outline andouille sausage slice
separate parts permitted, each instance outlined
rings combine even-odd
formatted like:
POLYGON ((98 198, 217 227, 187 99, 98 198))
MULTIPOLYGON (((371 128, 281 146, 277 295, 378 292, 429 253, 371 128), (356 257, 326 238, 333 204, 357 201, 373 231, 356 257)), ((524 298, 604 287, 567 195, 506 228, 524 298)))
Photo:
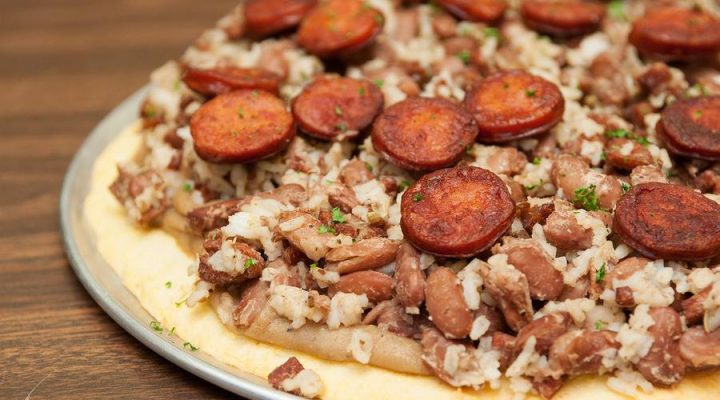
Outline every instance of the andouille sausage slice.
POLYGON ((613 223, 613 229, 625 243, 647 257, 675 260, 704 260, 720 254, 720 205, 688 187, 664 183, 643 183, 632 187, 617 203, 613 223))
POLYGON ((648 11, 644 16, 635 21, 629 36, 629 40, 641 54, 671 59, 682 59, 709 56, 720 51, 720 20, 704 12, 677 7, 664 7, 648 11))
POLYGON ((446 9, 451 13, 462 19, 472 21, 489 23, 496 22, 502 18, 508 6, 504 0, 437 0, 436 3, 446 9))
POLYGON ((489 171, 481 168, 464 165, 436 171, 422 177, 403 194, 401 205, 401 228, 406 238, 419 249, 435 255, 451 257, 470 257, 490 247, 512 224, 515 211, 515 206, 506 187, 501 178, 489 171))
POLYGON ((521 7, 521 14, 526 25, 539 32, 557 36, 571 36, 589 33, 598 29, 605 15, 606 6, 600 3, 588 2, 573 0, 524 0, 521 7))
POLYGON ((548 130, 562 119, 564 108, 564 98, 556 85, 544 79, 522 71, 505 71, 493 75, 483 80, 468 93, 464 100, 464 105, 475 117, 479 130, 478 141, 491 143, 504 142, 535 135, 540 134, 548 130))
POLYGON ((677 154, 693 157, 715 160, 720 160, 720 96, 712 96, 678 100, 664 109, 656 128, 658 135, 668 149, 677 154))
POLYGON ((301 24, 298 33, 298 43, 309 52, 321 57, 330 57, 350 53, 369 45, 381 31, 384 25, 384 17, 379 11, 369 6, 367 2, 360 0, 330 0, 319 5, 308 14, 301 24))
POLYGON ((303 90, 293 101, 292 108, 293 114, 300 129, 309 135, 326 140, 341 140, 355 136, 370 125, 376 116, 382 111, 384 102, 382 93, 375 84, 369 81, 346 78, 320 77, 307 86, 303 90))
POLYGON ((248 0, 245 5, 244 10, 245 23, 248 30, 252 35, 260 37, 266 36, 284 31, 297 26, 302 20, 317 4, 317 0, 248 0))
POLYGON ((214 96, 236 90, 245 89, 258 89, 276 93, 280 84, 282 78, 278 75, 272 72, 259 68, 244 68, 227 66, 210 69, 201 69, 189 68, 184 71, 182 78, 183 82, 192 90, 206 96, 214 96))
POLYGON ((412 97, 388 107, 378 118, 373 125, 371 136, 374 148, 391 162, 403 168, 414 170, 432 170, 450 166, 459 161, 468 146, 474 142, 478 132, 476 124, 471 115, 461 107, 445 99, 433 98, 412 97))
POLYGON ((282 150, 295 137, 295 127, 292 116, 286 109, 283 101, 269 92, 258 90, 241 90, 219 95, 202 105, 192 116, 190 127, 196 152, 203 160, 219 163, 248 163, 271 156, 282 150))

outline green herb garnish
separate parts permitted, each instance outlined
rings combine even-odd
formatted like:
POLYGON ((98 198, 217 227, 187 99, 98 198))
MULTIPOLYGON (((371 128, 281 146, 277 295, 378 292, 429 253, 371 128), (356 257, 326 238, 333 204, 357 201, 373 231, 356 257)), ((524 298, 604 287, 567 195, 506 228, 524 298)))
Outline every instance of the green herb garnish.
POLYGON ((423 194, 417 193, 413 195, 413 201, 416 202, 422 201, 424 198, 423 194))
POLYGON ((607 323, 603 321, 599 320, 594 323, 595 330, 603 330, 607 323))
POLYGON ((599 209, 598 197, 595 191, 596 186, 591 184, 591 185, 577 189, 574 193, 575 195, 575 202, 582 206, 586 210, 591 211, 595 211, 599 209))
POLYGON ((360 87, 358 90, 358 93, 360 96, 364 96, 365 94, 365 89, 364 87, 360 87))
POLYGON ((164 285, 165 287, 166 288, 170 288, 172 287, 172 283, 171 281, 167 281, 167 283, 166 281, 164 285))
POLYGON ((377 87, 382 88, 384 84, 384 81, 381 79, 374 79, 373 82, 377 87))
POLYGON ((155 320, 151 321, 149 325, 150 325, 151 329, 152 329, 157 332, 162 332, 163 330, 163 328, 161 324, 157 321, 153 321, 155 320))
POLYGON ((539 157, 534 157, 532 161, 533 164, 536 165, 540 165, 542 161, 543 160, 539 157))
POLYGON ((625 21, 626 19, 624 4, 623 0, 611 0, 608 6, 608 14, 614 19, 620 21, 625 21))
POLYGON ((248 259, 244 262, 244 266, 245 270, 246 270, 257 264, 256 260, 251 258, 249 259, 248 259))
POLYGON ((401 191, 403 191, 407 189, 412 183, 412 182, 406 179, 403 179, 400 184, 401 191))
POLYGON ((373 171, 373 167, 369 162, 365 162, 365 165, 368 170, 368 171, 372 172, 373 171))
POLYGON ((630 190, 631 186, 631 185, 624 182, 622 182, 620 183, 621 187, 623 193, 627 193, 630 190))
POLYGON ((342 121, 344 122, 340 122, 336 127, 340 132, 346 132, 347 130, 347 126, 346 122, 342 121))
POLYGON ((499 38, 500 35, 498 29, 493 27, 486 27, 482 29, 482 31, 485 37, 492 38, 499 38))
POLYGON ((346 218, 338 207, 336 207, 331 210, 332 221, 336 223, 342 223, 346 222, 346 218))
POLYGON ((528 98, 534 98, 536 95, 536 90, 528 89, 527 90, 526 88, 525 93, 528 98))
POLYGON ((596 271, 595 276, 595 283, 599 283, 603 281, 606 274, 606 264, 604 261, 600 268, 596 271))
POLYGON ((239 117, 239 118, 244 119, 245 117, 244 113, 244 109, 241 107, 239 108, 238 109, 237 113, 239 117))
POLYGON ((469 64, 470 60, 470 52, 467 50, 463 50, 456 54, 456 56, 466 65, 469 64))
POLYGON ((183 191, 187 192, 191 192, 193 189, 193 185, 190 183, 184 183, 182 187, 183 191))
POLYGON ((318 232, 322 234, 326 233, 330 233, 335 234, 336 232, 335 228, 333 228, 333 227, 323 224, 318 228, 318 232))
POLYGON ((193 352, 198 350, 198 348, 194 346, 189 342, 185 342, 183 345, 184 348, 188 349, 193 352))
POLYGON ((318 264, 317 263, 313 263, 310 265, 310 269, 318 268, 318 264))
POLYGON ((338 116, 342 116, 343 114, 343 112, 340 106, 336 105, 334 109, 336 115, 338 116))

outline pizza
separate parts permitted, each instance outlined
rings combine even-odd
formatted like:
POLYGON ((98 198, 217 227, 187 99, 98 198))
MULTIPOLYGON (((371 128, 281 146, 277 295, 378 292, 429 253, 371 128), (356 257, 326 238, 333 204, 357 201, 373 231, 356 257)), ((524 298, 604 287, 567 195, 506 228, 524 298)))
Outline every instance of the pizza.
POLYGON ((159 331, 179 324, 178 335, 200 341, 208 354, 268 379, 275 388, 310 398, 513 398, 716 397, 720 391, 720 71, 720 7, 713 1, 438 0, 434 2, 377 0, 247 0, 202 34, 180 57, 155 70, 136 125, 107 150, 96 166, 94 189, 85 209, 99 237, 99 248, 144 306, 164 319, 159 331))

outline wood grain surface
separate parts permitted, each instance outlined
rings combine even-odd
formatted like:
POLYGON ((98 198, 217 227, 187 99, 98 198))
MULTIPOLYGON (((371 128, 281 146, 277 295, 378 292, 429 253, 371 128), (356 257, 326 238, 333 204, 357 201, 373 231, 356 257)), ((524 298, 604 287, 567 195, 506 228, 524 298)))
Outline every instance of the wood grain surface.
POLYGON ((153 353, 115 324, 92 300, 74 276, 63 251, 58 230, 58 200, 62 178, 73 155, 95 124, 118 103, 147 81, 150 72, 166 60, 177 57, 188 44, 238 1, 228 0, 198 1, 186 0, 1 0, 0 5, 0 300, 0 399, 219 399, 233 396, 187 373, 153 353))

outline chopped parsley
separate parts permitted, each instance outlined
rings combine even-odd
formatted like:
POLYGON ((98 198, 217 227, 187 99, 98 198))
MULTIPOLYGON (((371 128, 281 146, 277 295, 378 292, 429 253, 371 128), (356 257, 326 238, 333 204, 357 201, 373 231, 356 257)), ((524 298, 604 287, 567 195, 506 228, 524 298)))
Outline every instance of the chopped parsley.
POLYGON ((467 50, 463 50, 456 54, 456 56, 466 65, 469 64, 471 55, 470 56, 470 52, 467 50))
POLYGON ((168 331, 168 335, 173 335, 176 329, 177 328, 173 326, 169 332, 168 331))
POLYGON ((257 264, 256 260, 251 258, 249 258, 244 262, 244 266, 245 270, 246 270, 257 264))
POLYGON ((253 97, 257 97, 258 96, 258 92, 257 90, 253 90, 251 93, 251 94, 253 97))
POLYGON ((318 232, 322 234, 325 233, 330 233, 335 234, 336 232, 335 228, 333 228, 333 227, 323 224, 318 228, 318 232))
POLYGON ((631 186, 630 184, 624 182, 620 182, 623 193, 627 193, 630 190, 631 186))
POLYGON ((340 106, 336 105, 334 109, 335 114, 338 116, 343 116, 343 112, 340 106))
POLYGON ((154 321, 151 321, 149 325, 150 325, 151 329, 152 329, 157 332, 162 332, 163 330, 163 328, 161 324, 157 321, 153 320, 154 321))
POLYGON ((373 167, 369 162, 365 162, 365 165, 368 170, 368 171, 372 172, 373 171, 373 167))
POLYGON ((337 125, 336 126, 337 129, 342 132, 346 132, 347 130, 347 125, 345 121, 341 122, 337 125))
POLYGON ((404 179, 403 179, 400 184, 401 191, 403 191, 407 189, 412 183, 410 180, 404 179))
POLYGON ((601 320, 599 320, 594 323, 595 330, 603 330, 607 323, 601 320))
POLYGON ((338 207, 336 207, 331 210, 332 221, 336 223, 342 223, 346 222, 346 218, 338 207))
POLYGON ((592 184, 591 185, 577 189, 574 193, 575 195, 575 202, 581 206, 586 210, 590 211, 594 211, 599 210, 599 206, 598 197, 595 190, 596 186, 592 184))
POLYGON ((179 308, 180 307, 185 303, 187 299, 182 299, 184 300, 181 300, 177 302, 175 302, 175 306, 179 308))
POLYGON ((378 24, 382 24, 384 20, 384 18, 382 14, 376 14, 374 18, 375 22, 378 24))
POLYGON ((183 191, 187 192, 191 192, 193 189, 193 185, 190 183, 184 183, 182 187, 183 191))
POLYGON ((634 141, 642 145, 647 145, 651 142, 645 137, 636 135, 628 130, 620 128, 622 129, 609 130, 604 135, 610 138, 626 138, 634 141))
POLYGON ((188 349, 193 352, 194 352, 198 350, 198 347, 196 347, 189 342, 185 342, 183 345, 184 348, 188 349))
POLYGON ((171 281, 167 281, 167 283, 166 281, 164 285, 165 287, 166 288, 170 288, 172 287, 172 283, 171 281))
POLYGON ((465 149, 465 153, 469 155, 473 155, 474 151, 474 149, 473 145, 468 145, 465 149))
POLYGON ((424 198, 423 194, 417 193, 413 195, 413 201, 416 202, 422 201, 424 198))
POLYGON ((318 268, 318 264, 317 263, 313 263, 310 265, 310 269, 318 268))
POLYGON ((531 89, 527 89, 526 88, 525 93, 528 98, 534 98, 536 95, 536 90, 531 89))
POLYGON ((703 114, 701 110, 697 110, 694 112, 694 116, 696 120, 697 119, 701 118, 703 114))
POLYGON ((377 87, 382 88, 384 83, 385 82, 381 79, 374 79, 373 82, 377 87))
POLYGON ((600 268, 596 271, 595 276, 595 281, 596 283, 600 283, 603 281, 606 274, 606 264, 604 261, 600 268))
POLYGON ((538 184, 533 184, 529 185, 525 185, 525 189, 529 191, 534 189, 538 187, 540 185, 538 184))
POLYGON ((239 118, 244 119, 245 117, 244 110, 241 106, 240 109, 239 107, 237 113, 239 117, 239 118))
POLYGON ((487 27, 482 29, 482 31, 485 37, 492 38, 499 38, 500 35, 498 29, 493 27, 487 27))
POLYGON ((157 114, 157 110, 153 104, 147 103, 143 109, 142 114, 144 117, 150 119, 150 118, 154 118, 157 114))
POLYGON ((174 82, 173 87, 174 91, 180 91, 181 85, 181 81, 182 80, 178 79, 174 82))
POLYGON ((358 94, 361 96, 365 96, 365 89, 364 87, 360 87, 359 89, 358 87, 358 94))
POLYGON ((538 157, 534 157, 532 161, 533 164, 536 165, 540 165, 542 161, 542 158, 538 157))
POLYGON ((625 21, 626 19, 624 4, 624 0, 611 0, 608 6, 608 14, 614 19, 620 21, 625 21))

